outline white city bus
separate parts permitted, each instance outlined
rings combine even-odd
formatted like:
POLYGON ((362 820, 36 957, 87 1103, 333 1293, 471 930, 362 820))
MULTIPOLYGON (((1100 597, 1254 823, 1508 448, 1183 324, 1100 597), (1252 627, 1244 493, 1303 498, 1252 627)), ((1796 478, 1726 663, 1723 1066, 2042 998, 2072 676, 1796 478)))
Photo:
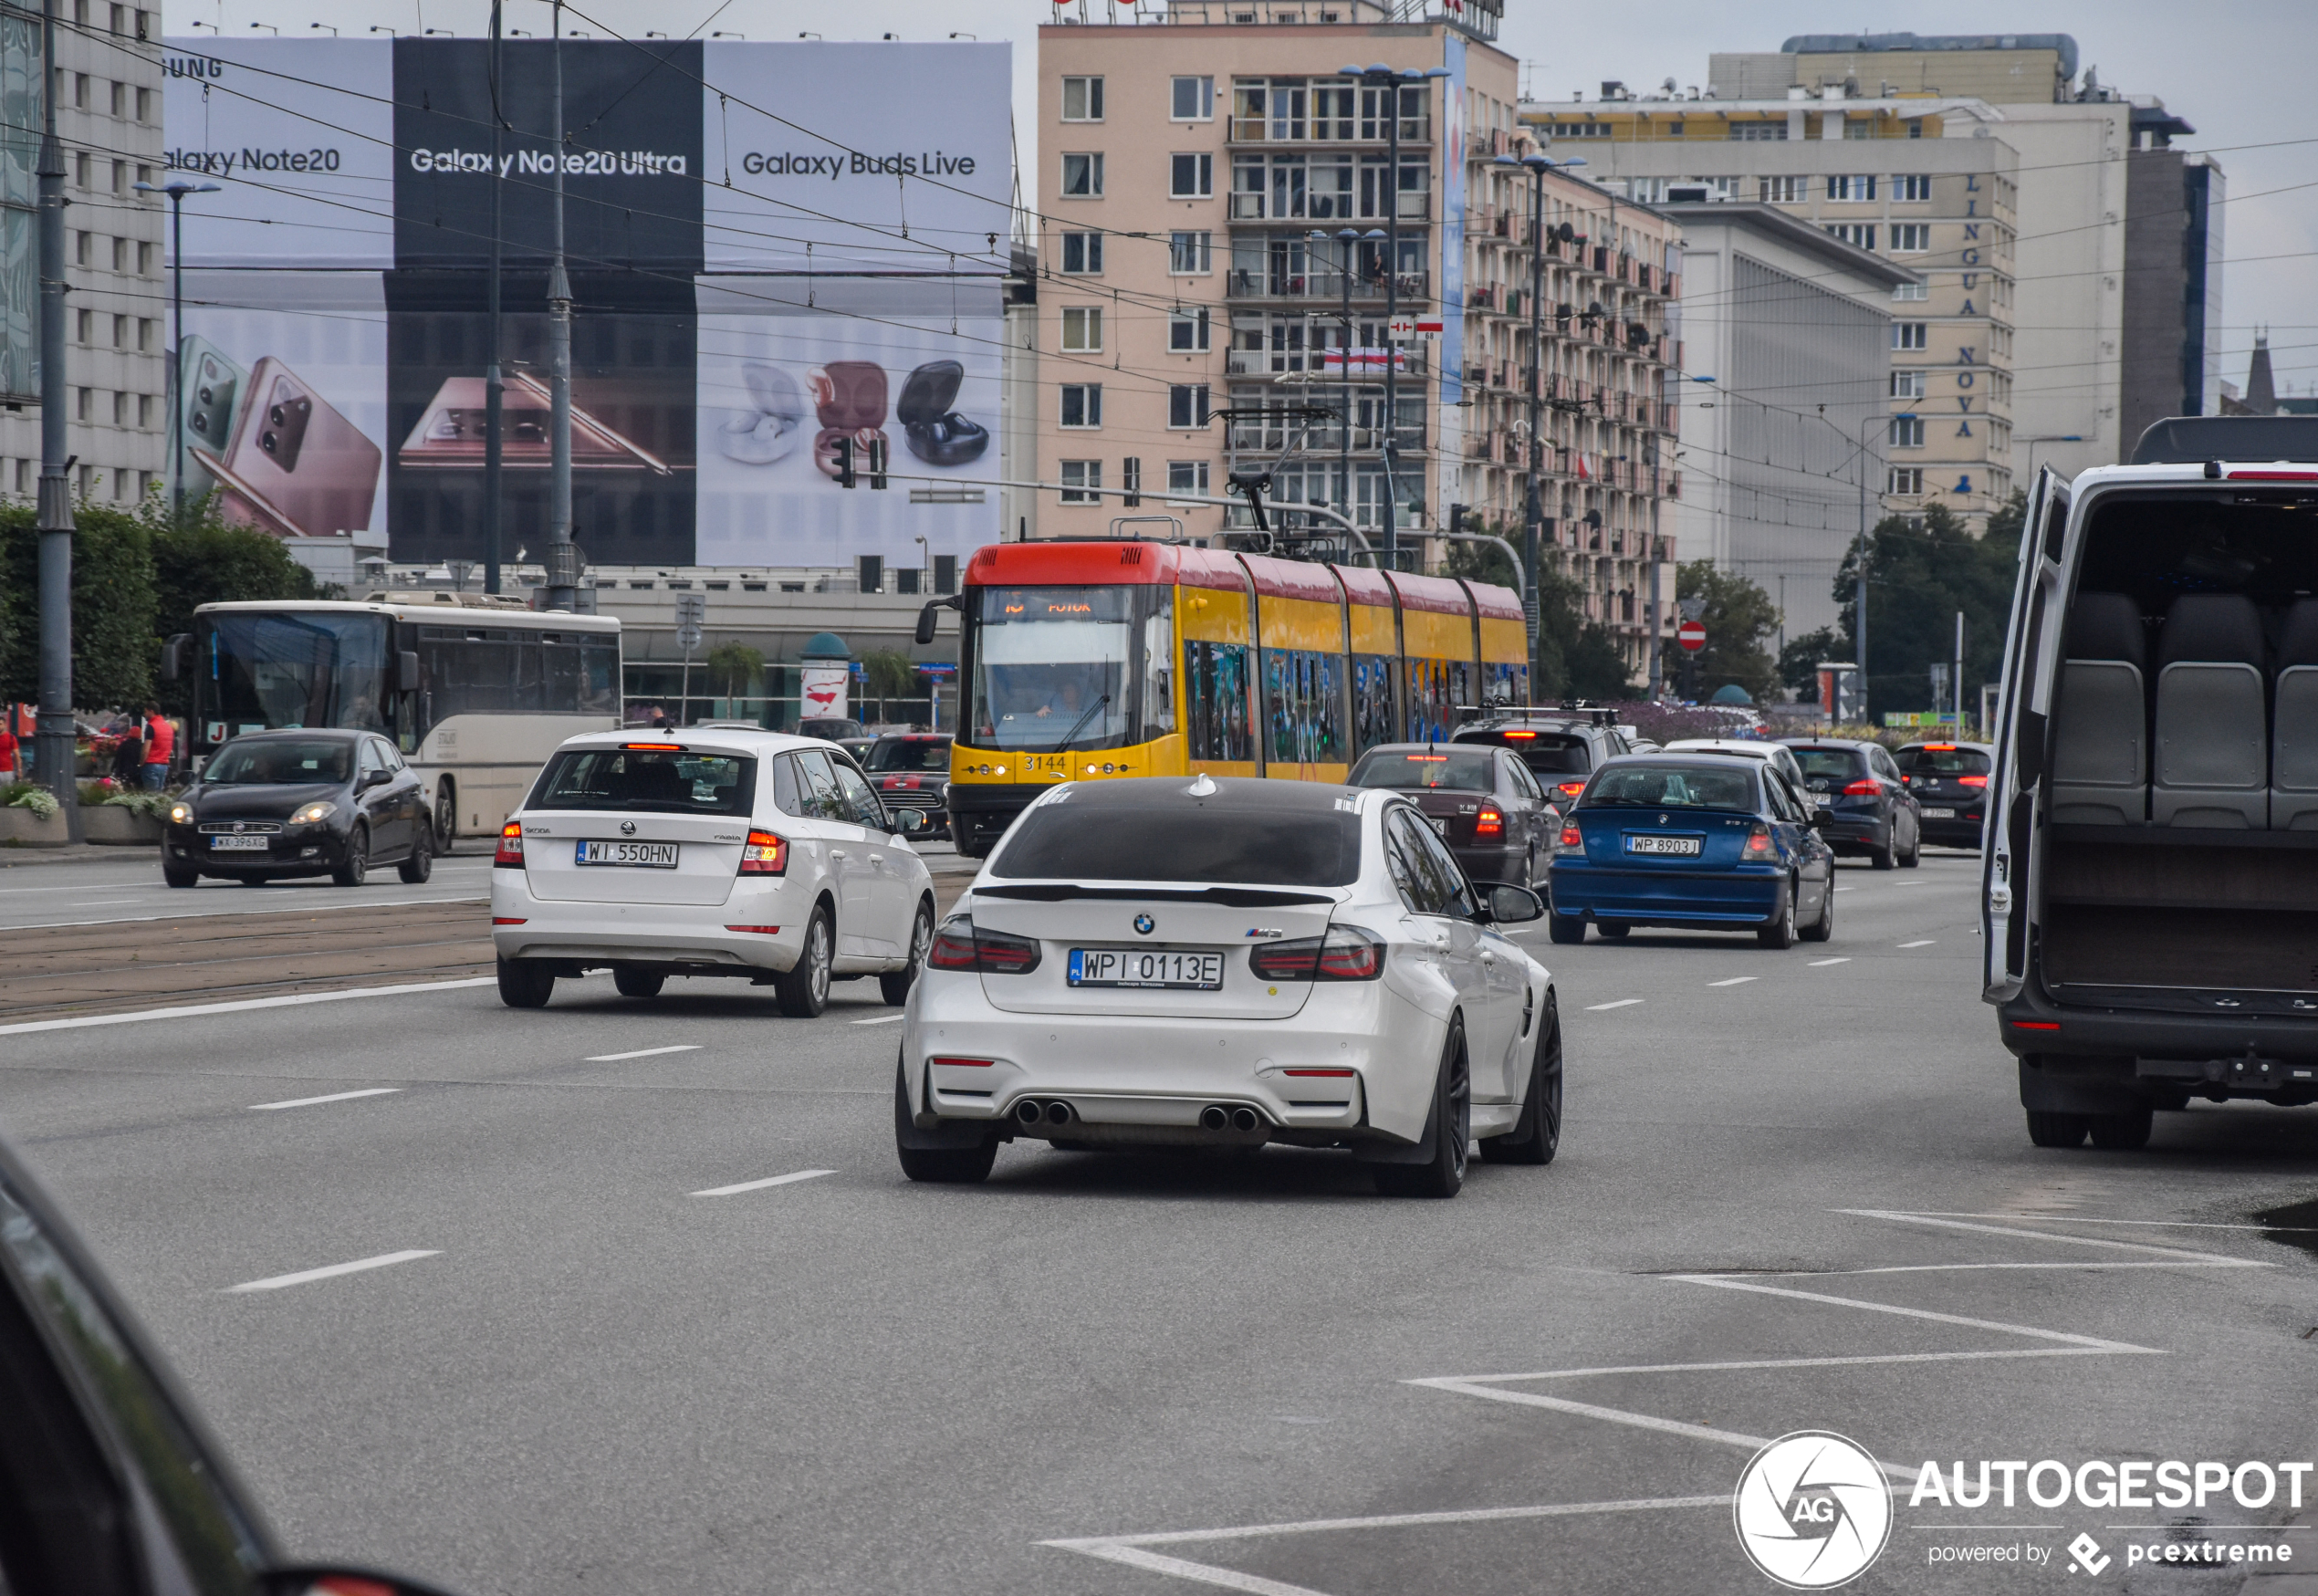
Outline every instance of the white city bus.
POLYGON ((615 618, 530 610, 517 601, 447 594, 386 594, 374 600, 235 602, 201 605, 193 631, 169 640, 162 673, 192 678, 191 756, 197 765, 232 735, 265 727, 360 726, 389 735, 427 788, 441 847, 459 836, 495 835, 551 753, 569 735, 619 726, 621 672, 620 623, 615 618))

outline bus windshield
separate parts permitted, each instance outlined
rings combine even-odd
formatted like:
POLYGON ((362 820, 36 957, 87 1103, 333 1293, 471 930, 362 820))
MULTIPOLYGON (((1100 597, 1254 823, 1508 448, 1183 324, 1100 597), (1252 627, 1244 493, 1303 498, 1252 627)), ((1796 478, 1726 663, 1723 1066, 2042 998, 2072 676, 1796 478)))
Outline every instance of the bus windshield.
POLYGON ((1033 752, 1123 746, 1131 739, 1130 663, 1135 646, 1136 593, 1165 594, 1164 589, 1053 586, 973 589, 971 745, 988 748, 1033 752))
POLYGON ((348 727, 384 732, 388 686, 388 621, 383 616, 337 612, 228 612, 203 617, 197 670, 202 740, 212 744, 238 734, 269 728, 348 727))

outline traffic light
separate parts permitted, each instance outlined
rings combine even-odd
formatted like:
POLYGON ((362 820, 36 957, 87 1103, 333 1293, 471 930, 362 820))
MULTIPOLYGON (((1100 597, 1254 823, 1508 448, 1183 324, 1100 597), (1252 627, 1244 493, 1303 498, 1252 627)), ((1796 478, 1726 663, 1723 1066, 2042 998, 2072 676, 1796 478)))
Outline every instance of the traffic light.
POLYGON ((870 487, 873 490, 882 491, 888 489, 887 469, 888 442, 882 433, 872 436, 867 444, 868 466, 870 476, 870 487))
POLYGON ((856 443, 851 436, 844 436, 836 441, 837 483, 843 489, 852 489, 858 485, 855 458, 856 443))

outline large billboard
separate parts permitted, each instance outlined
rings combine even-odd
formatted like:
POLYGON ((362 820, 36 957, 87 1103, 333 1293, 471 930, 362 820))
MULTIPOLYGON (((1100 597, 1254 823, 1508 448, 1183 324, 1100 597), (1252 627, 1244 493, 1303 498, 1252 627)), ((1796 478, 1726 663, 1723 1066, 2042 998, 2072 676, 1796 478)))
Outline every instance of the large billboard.
MULTIPOLYGON (((1008 46, 977 44, 851 46, 577 40, 562 46, 566 254, 575 297, 572 370, 575 536, 595 564, 845 565, 863 554, 914 567, 929 552, 962 553, 997 536, 997 492, 964 479, 996 477, 1003 254, 1009 193, 1008 46), (885 492, 837 485, 837 443, 884 444, 893 481, 885 492)), ((190 485, 216 488, 229 515, 289 536, 382 531, 396 560, 480 559, 485 522, 483 412, 494 190, 501 203, 504 551, 536 559, 548 530, 547 268, 555 169, 548 43, 507 43, 498 182, 494 184, 487 46, 479 40, 193 40, 171 42, 165 109, 170 167, 222 185, 185 207, 186 382, 173 418, 190 485)))

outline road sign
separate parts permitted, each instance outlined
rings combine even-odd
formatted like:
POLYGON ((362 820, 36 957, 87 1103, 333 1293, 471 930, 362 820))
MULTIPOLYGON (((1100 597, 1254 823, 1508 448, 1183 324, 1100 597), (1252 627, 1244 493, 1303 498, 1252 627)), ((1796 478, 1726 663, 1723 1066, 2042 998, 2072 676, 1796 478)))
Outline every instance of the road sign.
POLYGON ((1394 340, 1419 339, 1428 340, 1440 339, 1445 324, 1439 319, 1422 319, 1412 318, 1395 318, 1388 322, 1388 335, 1394 340))
POLYGON ((1686 620, 1677 628, 1676 640, 1680 647, 1688 652, 1697 652, 1705 647, 1707 636, 1706 628, 1697 621, 1686 620))
POLYGON ((698 649, 704 638, 703 627, 695 623, 683 622, 677 627, 677 637, 681 649, 688 655, 698 649))

